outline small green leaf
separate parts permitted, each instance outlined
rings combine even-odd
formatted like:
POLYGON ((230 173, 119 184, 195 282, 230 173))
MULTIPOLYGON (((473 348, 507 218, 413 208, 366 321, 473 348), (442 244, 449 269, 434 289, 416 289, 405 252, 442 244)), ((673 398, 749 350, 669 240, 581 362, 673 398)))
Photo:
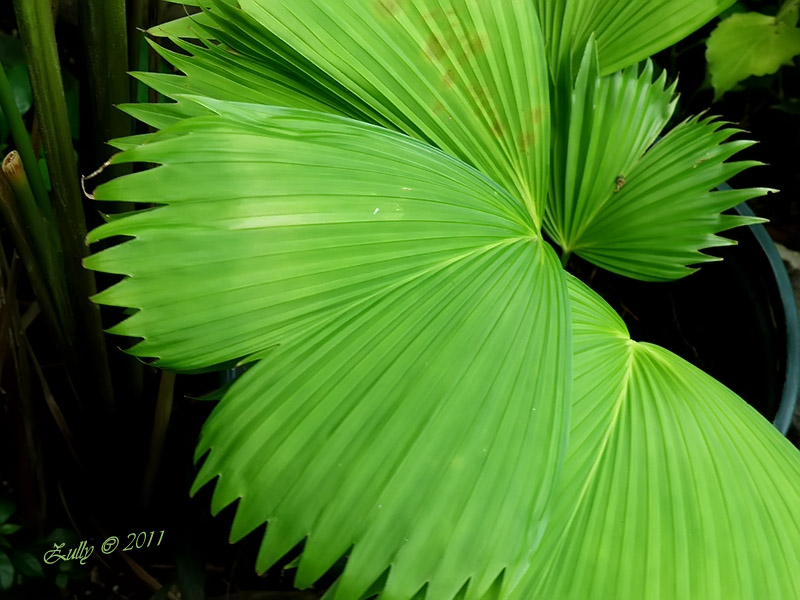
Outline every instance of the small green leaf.
POLYGON ((0 523, 5 523, 16 510, 16 504, 13 500, 6 498, 0 498, 0 523))
POLYGON ((785 0, 778 12, 776 16, 776 20, 781 23, 791 26, 796 26, 798 23, 798 19, 800 16, 800 2, 797 0, 785 0))
POLYGON ((0 590, 8 590, 14 582, 14 567, 10 559, 6 553, 0 551, 0 590))
POLYGON ((16 524, 10 523, 6 523, 0 526, 0 535, 10 535, 20 530, 21 526, 16 524))
POLYGON ((758 76, 774 73, 784 64, 791 64, 792 57, 800 53, 800 30, 784 20, 758 13, 751 12, 733 15, 721 22, 712 33, 707 42, 706 56, 715 92, 715 100, 734 87, 734 85, 750 76, 758 76))
POLYGON ((22 575, 26 577, 41 577, 44 575, 42 566, 38 559, 30 553, 21 551, 15 551, 12 555, 12 562, 17 571, 22 575))
POLYGON ((33 98, 31 86, 27 71, 26 64, 19 64, 7 69, 6 74, 14 97, 15 103, 21 115, 24 115, 31 107, 33 98))

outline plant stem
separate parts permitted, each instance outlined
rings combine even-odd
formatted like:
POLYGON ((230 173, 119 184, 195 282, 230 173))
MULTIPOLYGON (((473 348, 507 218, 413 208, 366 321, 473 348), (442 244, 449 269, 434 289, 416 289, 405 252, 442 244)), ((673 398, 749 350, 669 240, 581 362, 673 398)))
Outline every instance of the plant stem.
MULTIPOLYGON (((134 30, 134 37, 129 37, 128 32, 125 0, 83 0, 79 4, 79 22, 83 40, 83 68, 81 81, 82 89, 89 91, 89 101, 82 102, 80 168, 83 173, 90 173, 110 158, 113 150, 106 142, 111 139, 129 136, 132 132, 132 119, 114 105, 130 102, 133 78, 128 76, 128 40, 135 41, 136 47, 142 35, 134 30)), ((108 358, 115 387, 117 402, 140 403, 143 386, 143 364, 135 357, 121 353, 114 353, 108 358)), ((110 213, 128 212, 134 210, 134 203, 110 202, 105 205, 110 213)), ((126 164, 115 167, 115 177, 132 172, 132 165, 126 164)), ((93 182, 92 188, 106 180, 105 175, 101 175, 93 182)))
POLYGON ((561 257, 561 262, 562 268, 566 269, 567 264, 571 255, 571 251, 563 251, 561 257))
POLYGON ((148 456, 144 476, 140 500, 141 505, 145 507, 149 505, 156 478, 172 410, 176 374, 162 370, 158 393, 148 456))
MULTIPOLYGON (((2 162, 2 170, 15 195, 14 210, 19 212, 19 226, 23 227, 27 235, 26 239, 46 281, 64 332, 69 335, 71 324, 69 304, 63 273, 61 254, 57 233, 52 218, 48 219, 41 212, 37 204, 24 166, 17 151, 11 151, 2 162)), ((39 167, 34 167, 37 173, 39 167)))
MULTIPOLYGON (((130 70, 142 70, 141 60, 140 60, 144 36, 140 30, 146 30, 150 22, 150 12, 151 14, 150 0, 128 0, 127 22, 128 26, 128 64, 130 70)), ((135 97, 135 92, 137 80, 130 78, 131 86, 131 97, 135 97)))
POLYGON ((91 120, 87 121, 81 131, 82 151, 81 158, 85 164, 84 172, 90 172, 109 158, 113 150, 104 143, 111 139, 131 135, 131 118, 113 105, 129 102, 129 86, 125 0, 83 0, 79 5, 79 19, 84 42, 84 59, 87 71, 89 102, 85 103, 92 116, 91 120))
POLYGON ((2 307, 0 318, 0 330, 3 336, 0 363, 0 370, 5 359, 5 351, 9 349, 17 375, 17 386, 12 380, 4 383, 7 410, 5 416, 13 433, 17 467, 16 480, 12 485, 17 489, 21 502, 20 517, 23 523, 36 526, 37 532, 42 535, 47 503, 42 447, 43 434, 36 402, 30 402, 30 386, 23 383, 24 371, 29 375, 26 366, 25 346, 28 346, 16 297, 16 283, 18 271, 18 254, 13 255, 10 266, 0 243, 0 287, 0 303, 2 307))
POLYGON ((29 241, 24 227, 21 221, 14 193, 5 176, 0 175, 0 210, 14 241, 14 245, 24 264, 32 287, 42 312, 47 320, 57 344, 64 352, 66 349, 65 338, 60 320, 55 309, 50 290, 41 269, 39 262, 29 241))
POLYGON ((100 403, 97 407, 111 408, 113 401, 110 375, 99 311, 89 299, 96 291, 93 274, 82 267, 81 260, 88 253, 85 242, 86 228, 61 76, 51 6, 49 0, 13 0, 20 36, 25 52, 46 156, 50 173, 55 202, 54 210, 59 230, 64 257, 64 273, 70 284, 71 302, 77 330, 82 334, 75 337, 75 351, 85 357, 82 381, 83 393, 97 398, 100 403))
MULTIPOLYGON (((152 50, 146 42, 143 31, 147 30, 152 23, 156 23, 155 14, 155 7, 151 0, 128 0, 128 23, 129 57, 128 62, 130 71, 146 71, 148 67, 150 54, 152 50)), ((138 103, 146 103, 148 99, 148 87, 131 76, 131 98, 138 103)), ((147 126, 141 122, 135 122, 136 133, 143 133, 147 132, 147 126)))

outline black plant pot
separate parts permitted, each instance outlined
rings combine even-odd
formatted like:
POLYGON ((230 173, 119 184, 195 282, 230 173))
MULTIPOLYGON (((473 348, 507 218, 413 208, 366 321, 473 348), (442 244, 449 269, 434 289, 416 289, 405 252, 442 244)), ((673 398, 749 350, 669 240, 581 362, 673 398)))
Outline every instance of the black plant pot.
MULTIPOLYGON (((697 272, 681 280, 665 283, 640 282, 606 272, 580 260, 570 265, 570 269, 604 297, 623 317, 634 339, 662 345, 719 380, 746 400, 785 435, 789 428, 800 388, 800 326, 797 309, 787 273, 775 246, 763 226, 756 225, 725 232, 725 236, 738 241, 738 245, 714 249, 711 253, 724 258, 719 262, 706 264, 697 272)), ((745 203, 734 209, 740 215, 753 215, 745 203)))

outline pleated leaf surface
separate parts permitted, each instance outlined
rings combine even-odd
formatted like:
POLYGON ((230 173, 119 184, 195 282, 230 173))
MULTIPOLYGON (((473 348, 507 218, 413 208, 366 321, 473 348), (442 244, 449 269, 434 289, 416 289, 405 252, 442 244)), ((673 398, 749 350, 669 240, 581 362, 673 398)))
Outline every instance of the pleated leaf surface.
POLYGON ((606 75, 635 64, 682 39, 734 4, 734 0, 533 0, 539 14, 547 44, 551 67, 554 73, 576 64, 592 34, 597 38, 600 56, 601 74, 606 75))
POLYGON ((608 77, 599 77, 594 42, 586 46, 583 62, 566 108, 554 129, 554 149, 552 191, 545 219, 547 233, 564 249, 571 252, 579 245, 583 231, 622 183, 621 179, 654 141, 669 119, 674 109, 673 86, 666 88, 666 73, 653 82, 653 64, 648 60, 640 73, 637 64, 608 77))
POLYGON ((725 162, 755 142, 740 140, 722 143, 738 131, 710 118, 686 120, 655 141, 674 109, 673 86, 665 88, 665 73, 653 82, 653 63, 646 62, 640 72, 636 65, 610 76, 600 76, 592 41, 587 45, 568 105, 559 111, 555 127, 552 190, 545 219, 545 229, 562 248, 613 272, 643 280, 669 280, 683 277, 696 270, 693 265, 718 259, 701 251, 711 247, 733 243, 717 234, 730 228, 755 222, 759 219, 720 214, 735 205, 770 191, 763 188, 711 191, 744 169, 761 164, 755 161, 725 162))
POLYGON ((522 584, 506 597, 516 600, 559 599, 650 599, 756 600, 762 598, 794 598, 800 596, 800 456, 790 442, 752 408, 727 388, 674 354, 651 344, 633 342, 620 318, 590 289, 570 276, 568 285, 572 307, 574 391, 568 452, 554 515, 522 584))
POLYGON ((160 128, 184 118, 208 112, 195 103, 181 101, 180 96, 195 95, 225 100, 317 110, 347 116, 368 122, 388 123, 341 85, 257 22, 234 3, 224 0, 210 0, 202 5, 204 11, 152 29, 150 33, 157 36, 168 36, 181 52, 172 51, 151 41, 153 48, 180 74, 135 72, 134 76, 155 90, 176 102, 124 105, 124 110, 153 127, 160 128), (191 42, 178 38, 195 38, 191 42))
POLYGON ((240 5, 249 15, 345 87, 401 131, 427 141, 484 172, 524 203, 538 228, 541 222, 549 177, 550 115, 544 42, 533 3, 525 2, 485 2, 478 0, 348 0, 337 1, 241 0, 240 5))
POLYGON ((749 221, 719 213, 766 190, 708 191, 753 162, 724 162, 751 142, 723 143, 735 132, 710 119, 686 121, 653 144, 673 108, 672 88, 634 63, 691 32, 733 1, 482 2, 478 0, 191 0, 203 13, 161 28, 187 55, 158 49, 184 75, 138 75, 176 104, 127 106, 130 113, 162 131, 116 142, 124 151, 113 162, 144 162, 157 167, 103 184, 94 192, 98 200, 155 203, 159 207, 111 220, 88 239, 129 238, 86 259, 87 267, 125 277, 94 300, 139 310, 111 331, 142 339, 130 352, 170 369, 194 371, 237 361, 250 367, 228 390, 204 427, 196 456, 203 463, 192 491, 214 481, 213 513, 238 502, 231 535, 233 542, 267 524, 256 567, 263 571, 302 543, 295 584, 305 588, 345 556, 347 565, 325 600, 354 600, 380 593, 381 600, 755 599, 799 596, 798 453, 757 414, 723 386, 660 347, 632 342, 620 318, 590 290, 565 274, 539 232, 548 192, 553 194, 544 223, 555 240, 596 264, 631 277, 657 280, 679 278, 707 259, 701 249, 729 242, 715 234, 749 221), (548 86, 546 55, 555 78, 548 86))
POLYGON ((101 303, 140 309, 112 332, 144 338, 131 352, 158 358, 158 366, 192 370, 243 357, 253 364, 227 393, 205 425, 196 455, 204 459, 194 490, 217 477, 212 511, 239 500, 231 536, 234 541, 268 522, 257 565, 263 571, 300 542, 306 541, 295 582, 302 587, 313 583, 346 553, 350 554, 334 598, 356 599, 389 569, 381 599, 411 599, 427 584, 427 599, 480 598, 502 577, 519 579, 541 534, 564 451, 571 383, 569 318, 564 275, 551 248, 538 237, 529 214, 518 200, 466 164, 405 135, 326 114, 192 98, 216 115, 182 120, 114 158, 114 162, 152 162, 160 166, 105 183, 94 192, 98 200, 150 201, 164 206, 111 221, 90 233, 92 242, 120 235, 131 239, 86 258, 88 268, 127 276, 94 298, 101 303))

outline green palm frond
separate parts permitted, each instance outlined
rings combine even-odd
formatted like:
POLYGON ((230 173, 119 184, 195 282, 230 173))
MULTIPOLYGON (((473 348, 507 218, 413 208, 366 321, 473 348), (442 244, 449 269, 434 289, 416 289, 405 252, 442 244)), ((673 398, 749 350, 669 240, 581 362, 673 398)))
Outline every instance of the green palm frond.
POLYGON ((750 142, 725 142, 736 131, 710 119, 689 119, 656 140, 674 110, 674 88, 637 61, 702 24, 732 2, 728 0, 604 2, 440 0, 194 0, 201 13, 158 28, 187 54, 158 49, 183 75, 137 75, 175 102, 125 108, 160 131, 114 141, 123 150, 112 163, 139 162, 157 166, 104 183, 95 192, 96 200, 153 203, 158 207, 116 218, 90 233, 89 240, 127 239, 86 259, 87 268, 125 276, 94 300, 138 310, 110 331, 141 339, 129 352, 175 370, 205 369, 233 361, 250 367, 227 391, 203 429, 196 456, 203 463, 192 491, 214 481, 213 513, 238 501, 231 537, 235 541, 267 523, 256 568, 264 570, 302 543, 295 584, 308 587, 346 556, 346 566, 325 599, 353 600, 379 594, 381 600, 742 599, 798 596, 798 453, 732 392, 661 348, 631 341, 621 319, 593 292, 563 271, 539 227, 564 247, 607 269, 642 279, 674 279, 709 258, 700 251, 725 242, 717 233, 752 221, 719 213, 766 190, 710 191, 754 161, 725 162, 750 142))
POLYGON ((152 201, 166 206, 106 223, 91 234, 91 241, 122 235, 133 239, 87 258, 88 268, 125 274, 127 279, 96 296, 98 302, 141 309, 111 331, 145 338, 131 352, 159 358, 158 365, 190 370, 237 358, 259 361, 231 388, 204 428, 197 457, 209 450, 194 489, 218 476, 212 509, 215 513, 241 497, 231 537, 236 540, 269 521, 257 568, 264 570, 306 538, 297 578, 300 587, 314 582, 355 543, 336 598, 358 598, 391 564, 385 597, 411 598, 427 581, 430 597, 450 598, 470 580, 469 598, 479 598, 502 573, 519 578, 540 534, 561 461, 570 393, 569 332, 564 275, 552 250, 536 234, 528 213, 509 194, 468 166, 404 135, 322 113, 196 100, 220 115, 185 120, 115 158, 115 162, 143 161, 161 166, 103 184, 94 193, 98 200, 152 201))
POLYGON ((189 75, 183 83, 168 75, 140 74, 142 79, 169 96, 185 86, 183 92, 251 103, 254 93, 282 94, 273 104, 318 109, 307 102, 323 99, 338 113, 394 128, 430 143, 486 173, 523 201, 537 224, 541 223, 549 171, 549 91, 536 83, 546 79, 545 50, 536 12, 530 3, 482 3, 464 0, 406 3, 394 0, 380 0, 366 4, 359 0, 291 2, 242 1, 242 11, 217 0, 212 0, 204 23, 192 24, 191 17, 156 33, 203 35, 224 40, 243 57, 239 66, 225 66, 211 54, 214 50, 182 45, 194 55, 192 63, 161 50, 164 57, 189 75), (306 85, 304 93, 286 92, 287 83, 274 81, 282 70, 306 85), (228 75, 242 85, 222 92, 210 80, 228 75), (325 82, 343 101, 336 104, 322 88, 325 82), (254 41, 244 48, 241 32, 254 41), (217 29, 202 24, 214 20, 217 29), (256 20, 262 26, 254 31, 256 20))
POLYGON ((592 35, 596 37, 600 56, 601 74, 607 75, 643 60, 682 39, 734 4, 734 0, 533 0, 536 5, 548 45, 550 64, 554 72, 577 65, 584 48, 592 35))
POLYGON ((754 143, 750 141, 723 142, 738 131, 710 118, 694 118, 681 123, 653 144, 675 109, 674 84, 667 89, 665 72, 654 82, 652 62, 646 62, 640 73, 636 65, 610 76, 600 77, 594 43, 588 43, 567 104, 557 112, 554 140, 552 191, 545 216, 545 231, 568 253, 575 253, 601 267, 630 277, 647 280, 668 280, 683 277, 697 269, 689 266, 718 259, 700 252, 707 248, 733 243, 715 234, 727 229, 761 221, 757 219, 720 214, 739 203, 771 191, 763 188, 712 192, 719 185, 746 168, 762 164, 755 161, 724 162, 754 143))
POLYGON ((188 94, 241 102, 255 102, 268 105, 284 106, 329 112, 387 126, 390 124, 356 96, 269 30, 260 26, 250 14, 225 0, 211 0, 203 5, 203 12, 182 18, 177 22, 150 30, 156 35, 166 36, 186 54, 171 51, 156 44, 150 43, 161 56, 183 75, 156 73, 133 73, 136 77, 160 93, 178 102, 172 104, 126 105, 126 110, 153 126, 160 128, 180 117, 198 116, 200 107, 194 104, 181 102, 179 96, 188 94), (166 122, 146 118, 151 114, 158 116, 164 113, 165 106, 169 107, 171 120, 166 122), (182 41, 181 37, 196 38, 194 43, 182 41))
POLYGON ((572 306, 574 394, 569 447, 555 512, 523 583, 507 597, 516 600, 539 598, 790 598, 800 596, 800 517, 794 509, 800 501, 800 456, 791 443, 740 398, 701 371, 656 345, 632 342, 621 319, 589 288, 570 276, 568 286, 572 306))
POLYGON ((702 253, 702 249, 735 244, 732 240, 716 235, 731 228, 765 221, 761 218, 722 214, 727 210, 747 200, 775 191, 768 188, 751 188, 736 190, 712 191, 718 186, 744 169, 762 164, 757 161, 724 161, 755 142, 743 140, 722 143, 739 131, 711 118, 701 119, 695 117, 683 122, 670 131, 660 140, 631 168, 624 186, 616 193, 612 192, 595 219, 586 226, 576 253, 592 262, 617 273, 643 280, 669 280, 685 276, 698 269, 690 266, 721 259, 702 253))
POLYGON ((400 130, 429 142, 472 165, 497 181, 524 203, 538 227, 541 221, 549 172, 549 95, 547 87, 539 84, 547 78, 544 42, 533 5, 526 2, 492 3, 461 0, 406 2, 395 0, 381 0, 365 3, 360 0, 343 0, 333 3, 317 0, 299 3, 288 0, 242 0, 241 6, 258 21, 342 83, 400 130))

